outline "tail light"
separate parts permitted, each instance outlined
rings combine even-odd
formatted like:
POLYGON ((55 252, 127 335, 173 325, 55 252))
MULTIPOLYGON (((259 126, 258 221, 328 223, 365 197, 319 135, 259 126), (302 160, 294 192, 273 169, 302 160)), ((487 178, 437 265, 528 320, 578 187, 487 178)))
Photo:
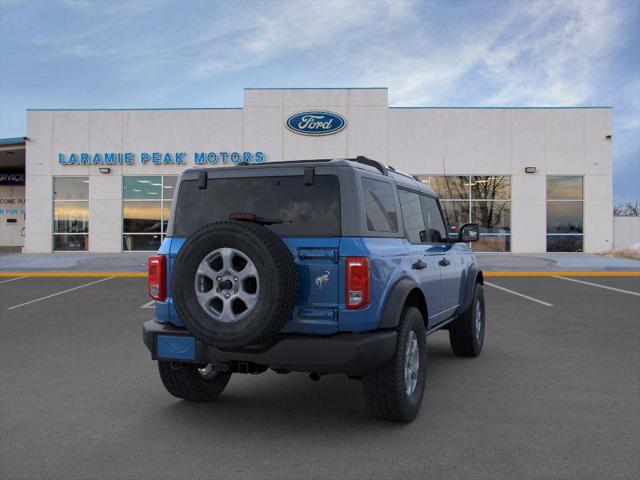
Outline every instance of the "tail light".
POLYGON ((164 255, 155 255, 148 258, 148 294, 153 300, 160 301, 164 301, 166 298, 166 290, 165 286, 166 282, 165 275, 165 265, 166 261, 164 255))
POLYGON ((370 279, 369 260, 365 257, 346 257, 346 297, 345 301, 347 309, 359 309, 368 305, 370 300, 370 279))

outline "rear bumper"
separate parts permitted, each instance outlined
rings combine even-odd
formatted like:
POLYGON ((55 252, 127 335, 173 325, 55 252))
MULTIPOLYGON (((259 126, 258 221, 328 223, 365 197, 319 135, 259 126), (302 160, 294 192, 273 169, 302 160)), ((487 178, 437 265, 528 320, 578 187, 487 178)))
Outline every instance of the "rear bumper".
POLYGON ((244 363, 270 367, 277 370, 303 372, 360 374, 376 369, 390 360, 395 353, 397 333, 393 330, 382 330, 366 333, 341 333, 328 336, 308 336, 289 334, 281 334, 274 337, 268 344, 255 346, 233 351, 222 351, 205 344, 193 336, 188 330, 168 324, 163 324, 151 319, 143 324, 143 339, 154 360, 162 360, 185 361, 198 364, 217 363, 244 363), (195 341, 195 354, 189 360, 182 357, 167 358, 158 355, 158 335, 179 337, 177 341, 195 341))

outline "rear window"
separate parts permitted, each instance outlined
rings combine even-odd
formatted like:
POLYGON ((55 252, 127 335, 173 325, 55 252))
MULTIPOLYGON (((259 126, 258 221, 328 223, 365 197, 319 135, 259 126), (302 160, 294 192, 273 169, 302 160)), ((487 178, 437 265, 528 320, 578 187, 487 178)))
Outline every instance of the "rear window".
POLYGON ((341 236, 339 181, 336 175, 316 175, 313 185, 304 186, 304 176, 287 176, 244 178, 209 179, 207 189, 199 189, 197 180, 183 181, 180 186, 173 227, 173 235, 184 238, 198 229, 213 222, 228 220, 231 213, 248 213, 272 219, 282 219, 283 223, 266 226, 282 237, 316 237, 341 236))

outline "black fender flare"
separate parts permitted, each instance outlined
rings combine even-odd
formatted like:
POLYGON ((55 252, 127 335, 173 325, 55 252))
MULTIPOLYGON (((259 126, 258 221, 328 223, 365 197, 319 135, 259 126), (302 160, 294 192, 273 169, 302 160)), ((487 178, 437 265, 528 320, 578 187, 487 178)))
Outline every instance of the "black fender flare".
POLYGON ((476 283, 484 284, 484 278, 482 270, 480 270, 478 266, 474 264, 469 269, 467 273, 466 280, 464 283, 464 291, 461 292, 461 302, 457 313, 462 314, 466 312, 470 309, 473 298, 474 290, 476 283))
MULTIPOLYGON (((379 324, 379 328, 394 328, 398 325, 404 304, 411 291, 417 288, 422 292, 419 284, 414 280, 408 277, 402 277, 391 287, 391 291, 387 299, 379 324)), ((427 320, 425 317, 425 325, 427 320)))

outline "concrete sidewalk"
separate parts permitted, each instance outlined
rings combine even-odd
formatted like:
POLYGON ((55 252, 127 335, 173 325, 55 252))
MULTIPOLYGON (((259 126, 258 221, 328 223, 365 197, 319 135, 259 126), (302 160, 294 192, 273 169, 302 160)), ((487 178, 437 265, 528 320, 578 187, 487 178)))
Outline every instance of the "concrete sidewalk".
POLYGON ((478 253, 478 263, 484 271, 501 272, 522 272, 526 271, 535 272, 569 272, 574 271, 578 272, 591 271, 640 271, 640 261, 636 260, 581 253, 555 253, 525 254, 493 253, 478 253))
MULTIPOLYGON (((70 272, 145 272, 148 252, 104 253, 70 252, 61 252, 46 254, 24 254, 13 252, 0 252, 0 272, 70 272)), ((574 272, 597 271, 611 272, 620 271, 640 271, 640 261, 580 253, 513 254, 505 253, 478 253, 478 263, 485 272, 574 272)))
POLYGON ((62 252, 38 254, 9 253, 0 253, 0 272, 84 272, 146 272, 149 252, 103 253, 73 252, 62 252))

